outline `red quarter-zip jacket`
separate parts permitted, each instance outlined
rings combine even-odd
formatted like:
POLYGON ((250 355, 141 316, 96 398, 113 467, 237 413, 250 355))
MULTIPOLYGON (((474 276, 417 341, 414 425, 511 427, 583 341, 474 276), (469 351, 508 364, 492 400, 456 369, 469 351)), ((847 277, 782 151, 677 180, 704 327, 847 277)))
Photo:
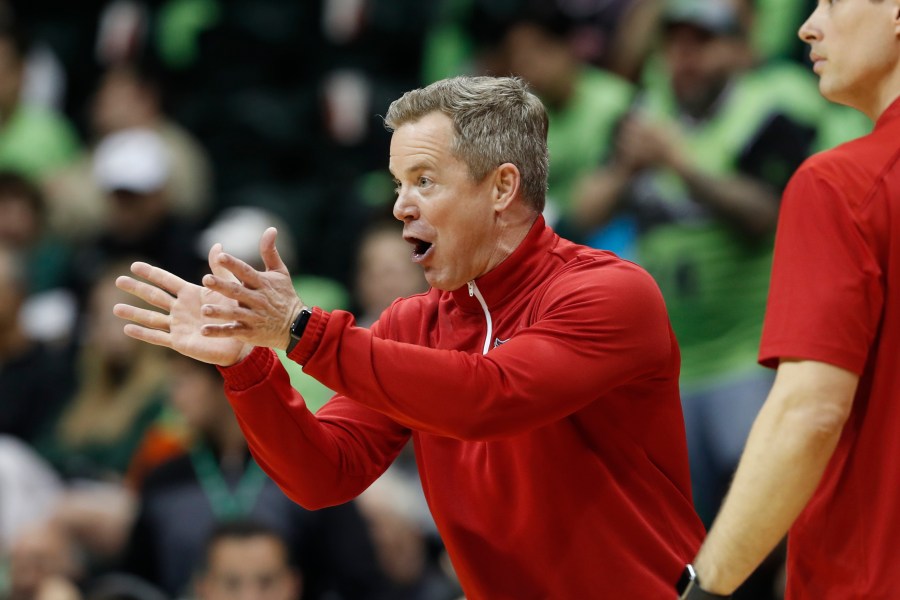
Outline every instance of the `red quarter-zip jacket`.
POLYGON ((338 394, 313 416, 271 350, 258 348, 238 365, 223 369, 227 393, 256 459, 291 498, 309 509, 337 504, 354 498, 386 469, 411 435, 427 500, 468 600, 580 600, 610 598, 674 599, 674 583, 699 546, 704 530, 692 507, 684 428, 678 393, 679 353, 657 285, 642 269, 607 252, 583 247, 558 237, 540 217, 515 252, 490 272, 454 292, 435 290, 393 303, 370 330, 356 327, 350 313, 314 311, 304 335, 290 357, 338 394))

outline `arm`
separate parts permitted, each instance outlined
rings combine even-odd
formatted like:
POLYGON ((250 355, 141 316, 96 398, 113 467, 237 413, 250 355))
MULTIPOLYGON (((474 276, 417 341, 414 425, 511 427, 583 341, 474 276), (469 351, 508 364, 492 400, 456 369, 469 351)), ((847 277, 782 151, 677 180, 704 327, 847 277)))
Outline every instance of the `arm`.
POLYGON ((509 341, 485 355, 423 347, 379 338, 366 329, 353 327, 351 315, 340 311, 329 314, 316 309, 307 330, 291 357, 304 365, 304 370, 333 389, 411 429, 461 439, 484 440, 513 435, 558 420, 601 398, 608 391, 635 379, 658 373, 674 359, 663 300, 650 276, 627 263, 616 263, 599 272, 588 260, 549 289, 534 324, 516 333, 509 341))
POLYGON ((666 163, 682 178, 695 200, 706 205, 750 236, 763 236, 775 229, 779 208, 779 198, 790 176, 811 153, 815 128, 777 110, 769 115, 742 150, 735 165, 737 174, 721 177, 707 175, 683 152, 684 145, 661 143, 667 155, 666 163))
MULTIPOLYGON (((584 259, 555 278, 546 291, 535 322, 486 355, 424 347, 381 338, 374 332, 353 326, 352 315, 339 310, 331 314, 316 309, 291 357, 304 366, 305 371, 333 390, 409 429, 461 439, 493 439, 518 433, 561 419, 603 396, 608 391, 631 380, 656 374, 673 359, 669 327, 663 299, 651 277, 637 267, 623 261, 604 265, 584 259)), ((274 229, 263 235, 260 249, 269 270, 262 274, 229 254, 219 255, 217 264, 234 274, 231 281, 208 274, 203 283, 232 302, 203 306, 203 313, 223 324, 205 324, 204 333, 211 337, 237 337, 261 345, 287 344, 289 321, 277 307, 285 302, 268 300, 271 293, 295 296, 294 292, 270 287, 266 280, 278 262, 272 257, 274 229), (271 323, 283 323, 281 331, 271 323)), ((388 338, 390 325, 384 324, 388 338)))
POLYGON ((687 187, 692 198, 735 225, 740 230, 750 235, 761 236, 773 231, 777 222, 779 199, 777 190, 752 177, 742 174, 723 176, 707 174, 695 164, 672 129, 663 125, 650 123, 637 116, 632 115, 623 121, 616 138, 614 160, 609 166, 585 177, 580 183, 576 193, 574 211, 577 221, 588 229, 599 226, 607 221, 635 175, 645 168, 668 168, 675 172, 687 187))
POLYGON ((742 174, 726 175, 715 175, 704 172, 686 150, 685 144, 681 143, 674 130, 664 126, 634 121, 629 125, 634 129, 624 132, 630 144, 644 145, 650 155, 649 162, 672 170, 682 179, 693 199, 706 206, 745 233, 752 236, 761 236, 774 231, 777 221, 779 201, 777 190, 766 185, 762 181, 742 174))
POLYGON ((575 189, 573 205, 573 223, 586 232, 604 226, 610 219, 621 203, 625 202, 629 186, 636 175, 641 171, 659 160, 658 149, 655 144, 645 133, 648 129, 641 125, 637 116, 630 114, 623 118, 618 125, 614 141, 614 154, 609 164, 581 178, 575 189))
POLYGON ((291 387, 288 374, 270 349, 257 348, 244 360, 235 366, 221 370, 225 379, 226 394, 256 461, 290 498, 305 508, 313 510, 346 502, 365 490, 391 463, 409 438, 409 431, 388 418, 345 397, 335 396, 314 416, 307 408, 300 394, 291 387))
POLYGON ((781 538, 814 493, 839 439, 880 323, 885 296, 879 267, 870 244, 874 237, 853 211, 854 198, 822 176, 835 166, 821 154, 797 172, 785 192, 776 240, 771 285, 760 351, 762 363, 779 366, 775 384, 752 429, 731 490, 697 558, 697 570, 703 586, 711 591, 731 592, 781 538), (805 361, 788 361, 790 356, 803 356, 805 361))
POLYGON ((764 406, 754 424, 731 488, 721 510, 695 560, 694 565, 704 589, 713 593, 730 594, 742 583, 784 536, 815 490, 832 455, 849 414, 859 377, 852 372, 817 361, 781 361, 776 380, 764 406))
POLYGON ((634 170, 619 161, 614 161, 608 166, 588 174, 579 181, 575 190, 572 207, 573 225, 577 225, 582 231, 591 231, 604 225, 609 221, 621 201, 634 174, 634 170))
MULTIPOLYGON (((461 439, 494 439, 519 433, 558 420, 597 400, 610 390, 638 378, 655 375, 673 360, 668 319, 660 292, 648 274, 626 261, 601 265, 593 260, 580 260, 549 285, 534 322, 487 355, 423 347, 381 338, 374 332, 354 327, 351 314, 337 310, 332 315, 316 309, 291 357, 303 366, 305 371, 333 390, 409 429, 461 439)), ((260 248, 268 271, 259 272, 231 255, 220 254, 216 264, 234 275, 229 280, 217 275, 205 275, 203 284, 231 302, 203 305, 203 315, 218 322, 203 325, 203 334, 212 338, 236 338, 260 346, 286 346, 292 313, 285 317, 287 298, 297 299, 289 280, 282 285, 273 275, 284 268, 274 254, 274 229, 264 233, 260 248)))
POLYGON ((689 161, 679 150, 673 150, 673 156, 669 159, 671 168, 681 177, 695 200, 709 207, 716 213, 732 223, 740 230, 751 236, 760 236, 773 232, 776 226, 778 213, 778 194, 775 190, 752 178, 742 175, 736 175, 721 177, 706 174, 689 161))
MULTIPOLYGON (((119 277, 117 286, 163 311, 159 312, 126 304, 115 305, 114 314, 134 322, 125 326, 125 333, 134 338, 173 349, 187 356, 223 367, 236 364, 232 369, 223 369, 227 393, 252 451, 260 465, 292 499, 309 508, 338 504, 356 496, 384 470, 408 438, 409 432, 381 415, 343 398, 336 398, 316 416, 309 412, 299 394, 291 388, 286 372, 270 350, 258 347, 242 332, 241 337, 208 335, 203 332, 209 327, 232 330, 233 323, 218 321, 202 309, 210 305, 244 311, 236 302, 214 291, 188 283, 165 271, 144 263, 134 263, 132 271, 147 282, 128 277, 119 277)), ((267 232, 269 244, 267 257, 273 267, 253 282, 257 287, 252 291, 259 297, 266 288, 265 306, 274 317, 254 332, 264 342, 274 329, 284 326, 284 332, 272 337, 286 347, 292 307, 300 304, 287 271, 274 248, 275 232, 273 228, 267 232)), ((210 253, 210 265, 221 281, 237 285, 229 271, 220 265, 221 245, 215 244, 210 253)))

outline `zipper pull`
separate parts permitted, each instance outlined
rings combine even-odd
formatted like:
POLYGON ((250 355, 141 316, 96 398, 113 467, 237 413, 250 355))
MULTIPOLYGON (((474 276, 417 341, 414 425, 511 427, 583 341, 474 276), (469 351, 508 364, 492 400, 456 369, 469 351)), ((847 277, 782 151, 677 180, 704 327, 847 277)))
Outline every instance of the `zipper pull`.
POLYGON ((475 292, 475 285, 474 281, 467 282, 469 296, 471 297, 474 296, 475 292))

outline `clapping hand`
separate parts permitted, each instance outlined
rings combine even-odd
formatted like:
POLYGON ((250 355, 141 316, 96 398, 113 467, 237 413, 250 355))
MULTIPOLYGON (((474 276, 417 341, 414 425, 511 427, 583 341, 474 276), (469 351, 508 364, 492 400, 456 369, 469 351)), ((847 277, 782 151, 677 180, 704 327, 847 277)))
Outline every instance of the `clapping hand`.
POLYGON ((267 271, 261 272, 223 251, 221 244, 214 245, 209 254, 209 265, 213 273, 204 277, 204 286, 194 285, 160 268, 141 262, 132 264, 132 273, 145 281, 126 276, 118 277, 116 286, 164 312, 137 307, 127 304, 117 304, 113 310, 115 315, 133 322, 125 325, 124 332, 135 339, 170 348, 200 361, 225 366, 235 364, 248 355, 254 346, 285 347, 288 340, 290 323, 302 305, 293 288, 289 274, 275 247, 276 230, 270 227, 262 236, 259 249, 267 271))
POLYGON ((208 302, 202 306, 202 315, 213 321, 203 326, 204 335, 215 338, 235 338, 256 346, 286 349, 290 338, 290 325, 301 309, 303 305, 294 288, 290 275, 275 246, 277 231, 270 226, 262 235, 259 248, 265 271, 260 271, 243 261, 222 251, 220 247, 214 246, 210 254, 211 274, 204 276, 203 283, 206 289, 220 297, 228 298, 228 302, 208 302))

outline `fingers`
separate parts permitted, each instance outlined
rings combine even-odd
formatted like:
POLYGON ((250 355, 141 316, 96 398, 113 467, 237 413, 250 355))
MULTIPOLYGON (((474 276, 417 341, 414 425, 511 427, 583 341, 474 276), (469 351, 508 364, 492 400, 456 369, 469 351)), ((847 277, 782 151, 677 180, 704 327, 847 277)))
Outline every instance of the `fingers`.
POLYGON ((165 331, 169 331, 169 326, 170 320, 168 315, 151 310, 139 308, 126 304, 119 304, 113 306, 113 313, 118 317, 132 321, 139 325, 147 328, 165 331))
POLYGON ((270 227, 265 230, 260 240, 259 252, 267 270, 270 271, 278 271, 288 275, 288 269, 281 258, 276 246, 277 229, 273 227, 270 227))
POLYGON ((135 339, 163 347, 172 348, 171 336, 169 332, 156 329, 150 329, 134 324, 125 324, 123 331, 126 335, 135 339))
POLYGON ((211 248, 208 257, 208 263, 212 273, 226 280, 237 281, 233 274, 229 271, 219 262, 219 258, 224 252, 223 247, 221 243, 216 243, 211 248))
POLYGON ((219 324, 206 324, 201 327, 201 335, 208 337, 215 337, 219 338, 234 337, 242 332, 248 332, 252 329, 245 324, 238 322, 231 322, 219 324))
POLYGON ((203 317, 213 319, 224 322, 244 322, 253 317, 253 311, 237 305, 205 304, 201 308, 201 313, 203 317))
POLYGON ((245 286, 251 289, 255 289, 259 287, 261 282, 260 272, 255 269, 244 261, 224 252, 219 252, 214 261, 216 265, 213 269, 213 271, 219 279, 229 279, 245 286), (227 276, 220 275, 220 273, 227 273, 227 276))
POLYGON ((173 296, 160 288, 127 276, 121 276, 116 279, 116 286, 120 289, 133 295, 156 307, 166 311, 171 311, 172 305, 175 299, 173 296))
POLYGON ((164 290, 168 291, 171 295, 176 296, 179 292, 188 283, 179 277, 162 269, 143 262, 134 262, 131 267, 131 271, 139 277, 156 285, 164 290))
POLYGON ((223 335, 232 335, 236 333, 253 331, 258 328, 260 319, 253 309, 236 305, 204 304, 200 310, 205 322, 201 329, 206 336, 210 330, 223 335))
POLYGON ((235 301, 239 304, 245 306, 254 306, 258 304, 255 291, 246 287, 234 279, 230 272, 227 278, 223 278, 216 275, 208 274, 203 277, 202 283, 206 289, 217 292, 227 298, 235 301))

